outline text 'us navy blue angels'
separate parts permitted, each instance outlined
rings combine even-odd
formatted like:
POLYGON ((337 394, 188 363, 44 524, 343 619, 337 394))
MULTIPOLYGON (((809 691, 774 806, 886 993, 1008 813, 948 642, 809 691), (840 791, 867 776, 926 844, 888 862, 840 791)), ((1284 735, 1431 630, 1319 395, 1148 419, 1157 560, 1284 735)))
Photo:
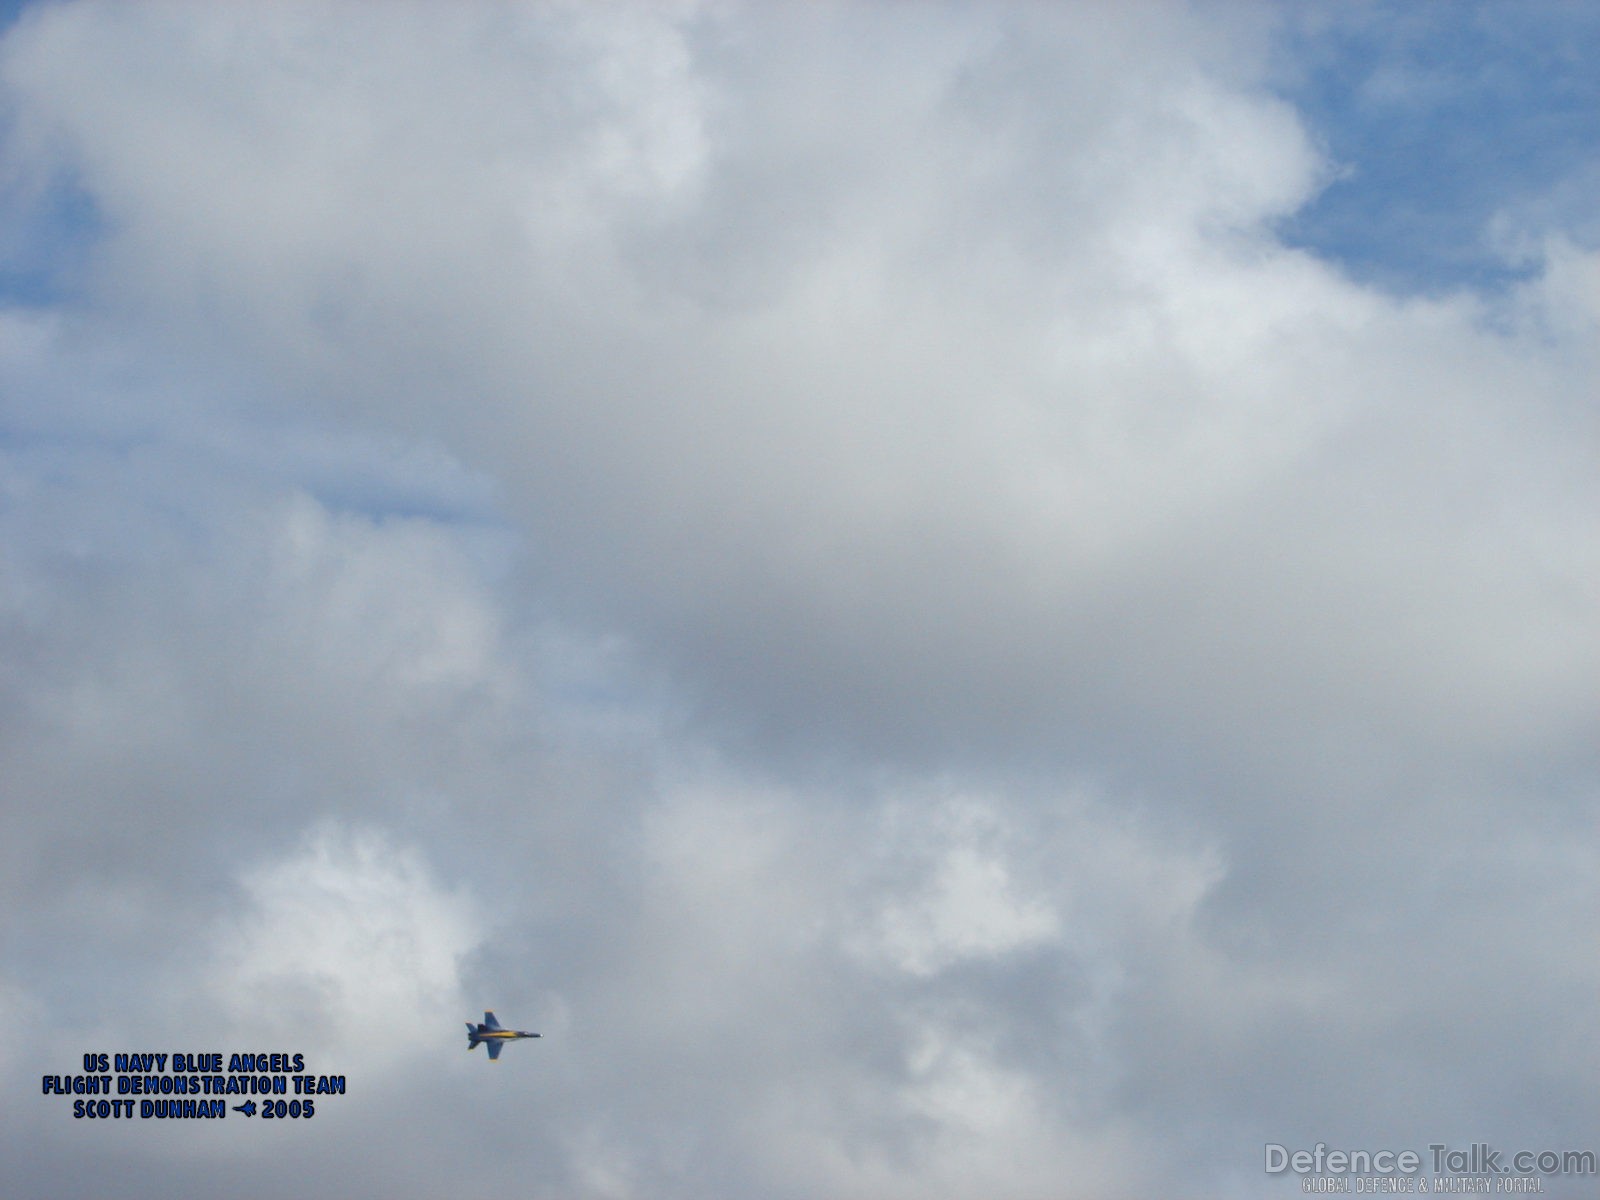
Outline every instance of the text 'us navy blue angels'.
POLYGON ((483 1023, 466 1022, 469 1052, 481 1042, 486 1044, 490 1060, 497 1060, 504 1045, 509 1041, 526 1038, 536 1038, 542 1036, 534 1032, 512 1030, 502 1028, 492 1011, 485 1011, 483 1023))

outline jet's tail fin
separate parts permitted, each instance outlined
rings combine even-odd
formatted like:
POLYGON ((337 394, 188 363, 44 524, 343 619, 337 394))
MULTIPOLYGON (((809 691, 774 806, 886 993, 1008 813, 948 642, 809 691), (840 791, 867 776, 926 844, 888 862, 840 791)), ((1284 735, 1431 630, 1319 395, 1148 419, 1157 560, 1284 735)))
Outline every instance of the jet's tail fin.
POLYGON ((477 1035, 477 1029, 471 1022, 467 1022, 466 1025, 468 1039, 468 1049, 470 1050, 475 1048, 479 1042, 477 1035))

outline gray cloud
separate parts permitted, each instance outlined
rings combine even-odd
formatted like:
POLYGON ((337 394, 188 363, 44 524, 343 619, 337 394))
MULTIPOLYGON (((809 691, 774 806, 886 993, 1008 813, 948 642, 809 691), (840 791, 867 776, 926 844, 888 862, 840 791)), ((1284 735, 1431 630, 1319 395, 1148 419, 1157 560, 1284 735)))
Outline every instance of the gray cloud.
MULTIPOLYGON (((278 7, 60 5, 31 10, 0 44, 15 179, 69 178, 97 215, 67 300, 1 313, 0 699, 7 907, 0 1054, 11 1079, 67 1070, 82 1051, 287 1040, 351 1075, 351 1094, 292 1134, 309 1194, 412 1195, 511 1188, 537 1195, 1283 1195, 1258 1163, 1263 1141, 1383 1148, 1447 1140, 1583 1148, 1593 1123, 1594 712, 1593 254, 1552 237, 1541 273, 1510 293, 1403 300, 1363 288, 1274 233, 1329 177, 1300 116, 1267 90, 1270 23, 1254 10, 891 9, 278 7), (489 1069, 450 1030, 484 1005, 547 1034, 489 1069), (87 1030, 95 1046, 39 1040, 49 1014, 87 1030)), ((273 1169, 254 1131, 109 1129, 100 1141, 38 1099, 3 1134, 24 1195, 53 1194, 69 1160, 82 1190, 245 1192, 273 1169)), ((41 191, 14 186, 9 221, 40 220, 41 191)))

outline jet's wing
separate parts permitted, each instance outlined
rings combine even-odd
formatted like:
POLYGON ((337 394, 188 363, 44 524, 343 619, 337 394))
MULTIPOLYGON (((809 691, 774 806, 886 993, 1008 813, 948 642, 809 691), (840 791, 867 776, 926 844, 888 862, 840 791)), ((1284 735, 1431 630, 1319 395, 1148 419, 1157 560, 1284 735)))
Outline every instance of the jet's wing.
POLYGON ((486 1028, 493 1029, 499 1029, 500 1027, 495 1015, 492 1011, 485 1011, 483 1024, 486 1028))
POLYGON ((500 1040, 490 1040, 485 1043, 488 1054, 491 1060, 497 1060, 505 1043, 500 1040))

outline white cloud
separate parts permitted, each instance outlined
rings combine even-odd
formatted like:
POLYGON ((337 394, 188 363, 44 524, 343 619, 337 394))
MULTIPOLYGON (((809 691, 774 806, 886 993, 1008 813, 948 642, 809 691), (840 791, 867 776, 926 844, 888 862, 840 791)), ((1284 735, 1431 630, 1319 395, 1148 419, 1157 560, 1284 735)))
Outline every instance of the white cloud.
POLYGON ((452 1119, 401 1090, 342 1110, 408 1167, 364 1166, 350 1191, 429 1195, 455 1180, 567 1195, 1212 1194, 1271 1138, 1446 1134, 1532 1128, 1500 1095, 1555 1095, 1547 1129, 1590 1129, 1577 1070, 1535 1049, 1585 1030, 1583 947, 1596 670, 1592 254, 1554 237, 1541 276, 1510 296, 1395 300, 1279 243, 1273 230, 1327 175, 1297 115, 1264 88, 1255 9, 610 7, 80 5, 33 13, 0 49, 15 171, 70 177, 99 215, 75 288, 53 312, 1 314, 0 699, 8 898, 39 905, 2 974, 54 1005, 97 969, 150 996, 163 937, 203 947, 180 973, 246 1037, 288 1036, 386 1075, 483 1003, 525 1006, 550 1035, 512 1071, 438 1070, 452 1119), (1474 941, 1549 992, 1462 967, 1448 948, 1474 941), (502 1103, 536 1128, 508 1141, 483 1111, 502 1103), (1508 845, 1521 875, 1504 897, 1487 882, 1508 845), (253 862, 225 918, 206 901, 253 862), (1408 1082, 1387 1097, 1355 1084, 1392 1070, 1408 1082))
POLYGON ((237 913, 219 920, 206 969, 210 1002, 226 1015, 228 1035, 278 1046, 292 1043, 327 1074, 357 1072, 373 1083, 431 1043, 474 1004, 463 991, 462 963, 488 935, 481 906, 464 892, 446 890, 434 878, 421 854, 371 830, 346 828, 330 820, 314 828, 292 855, 251 867, 241 879, 243 902, 237 913))
POLYGON ((940 864, 926 892, 896 905, 882 916, 882 939, 895 966, 916 975, 929 975, 966 958, 1000 955, 1046 940, 1057 930, 1057 918, 1047 905, 1015 896, 1005 865, 975 849, 959 846, 951 849, 940 864))

